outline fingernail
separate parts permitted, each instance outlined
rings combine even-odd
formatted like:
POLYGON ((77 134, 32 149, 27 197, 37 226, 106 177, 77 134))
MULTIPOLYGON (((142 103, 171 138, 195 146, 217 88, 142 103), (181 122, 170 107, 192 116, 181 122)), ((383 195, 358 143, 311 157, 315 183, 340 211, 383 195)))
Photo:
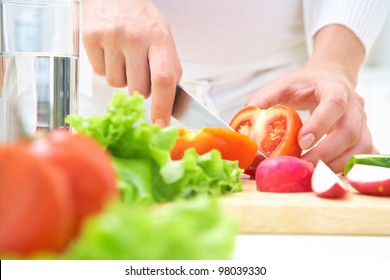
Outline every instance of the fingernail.
POLYGON ((313 144, 315 140, 315 138, 314 134, 310 133, 301 137, 300 141, 299 139, 299 144, 302 149, 305 150, 310 148, 313 144))
POLYGON ((162 128, 166 127, 167 125, 165 121, 166 120, 160 119, 156 119, 154 122, 154 124, 160 126, 162 128))

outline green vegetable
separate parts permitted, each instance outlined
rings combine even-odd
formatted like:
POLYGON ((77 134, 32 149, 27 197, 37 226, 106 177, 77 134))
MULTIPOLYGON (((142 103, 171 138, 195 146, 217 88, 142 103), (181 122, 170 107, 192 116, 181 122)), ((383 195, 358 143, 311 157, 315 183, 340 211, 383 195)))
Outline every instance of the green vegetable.
POLYGON ((140 94, 135 93, 131 96, 126 95, 125 93, 117 92, 113 96, 105 114, 101 116, 84 117, 77 115, 71 115, 66 118, 66 122, 72 126, 76 131, 87 135, 93 138, 100 143, 115 157, 124 158, 143 158, 152 160, 161 165, 165 163, 169 160, 169 152, 172 148, 178 136, 178 129, 173 126, 164 129, 160 129, 157 125, 152 125, 144 120, 145 111, 143 107, 143 98, 140 94))
POLYGON ((114 203, 103 213, 88 220, 80 236, 70 248, 64 257, 66 259, 109 259, 113 260, 124 259, 151 259, 156 260, 163 259, 167 260, 182 259, 230 259, 234 246, 235 236, 237 232, 237 226, 236 222, 222 213, 216 200, 201 196, 195 199, 183 201, 161 207, 147 207, 134 205, 130 206, 122 203, 114 203))
POLYGON ((222 159, 219 151, 215 150, 201 156, 197 155, 195 151, 187 151, 181 160, 175 161, 170 160, 170 152, 178 136, 178 128, 173 126, 162 129, 145 121, 144 118, 143 97, 137 93, 130 96, 123 93, 115 93, 105 114, 101 116, 86 117, 71 115, 65 120, 78 132, 86 134, 99 142, 111 153, 116 170, 119 177, 118 184, 122 192, 123 201, 148 204, 170 201, 179 198, 189 198, 201 194, 207 194, 213 197, 242 190, 240 175, 242 171, 238 166, 237 162, 227 161, 222 159))
POLYGON ((371 165, 378 166, 386 167, 390 168, 390 155, 388 154, 359 154, 351 156, 345 165, 343 174, 346 175, 355 164, 371 165))
POLYGON ((181 160, 175 161, 171 161, 164 166, 160 172, 163 178, 164 182, 172 186, 177 190, 181 197, 190 197, 198 193, 206 194, 206 193, 214 197, 224 194, 241 191, 242 189, 242 183, 240 179, 240 175, 242 171, 238 166, 237 162, 223 160, 220 153, 216 150, 213 150, 208 153, 199 156, 194 149, 188 149, 181 160))

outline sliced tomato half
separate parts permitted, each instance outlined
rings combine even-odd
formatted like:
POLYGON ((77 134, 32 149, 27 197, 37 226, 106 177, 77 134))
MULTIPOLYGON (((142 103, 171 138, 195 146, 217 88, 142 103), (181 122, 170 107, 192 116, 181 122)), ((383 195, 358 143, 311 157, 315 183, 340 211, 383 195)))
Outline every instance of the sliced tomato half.
POLYGON ((297 112, 287 106, 278 104, 265 110, 262 110, 254 106, 245 107, 236 114, 230 123, 230 126, 235 130, 253 139, 257 145, 260 151, 268 157, 279 155, 287 155, 299 157, 302 151, 298 143, 297 135, 302 126, 302 122, 297 112))
POLYGON ((236 132, 235 131, 222 128, 203 128, 199 130, 194 130, 180 129, 179 132, 180 136, 177 140, 171 152, 171 159, 181 159, 183 156, 185 151, 190 148, 195 148, 198 154, 203 154, 215 149, 220 151, 223 159, 230 160, 237 160, 240 168, 246 169, 253 161, 256 155, 258 149, 256 144, 253 140, 246 136, 236 132))
MULTIPOLYGON (((299 145, 297 137, 299 131, 302 126, 302 122, 300 117, 296 111, 284 105, 279 104, 264 110, 260 109, 254 106, 247 106, 237 112, 230 123, 230 125, 233 129, 250 138, 257 144, 259 150, 268 157, 282 155, 286 155, 300 157, 302 150, 299 145)), ((248 171, 247 174, 251 175, 253 172, 248 171)), ((254 164, 250 168, 255 169, 254 164)))

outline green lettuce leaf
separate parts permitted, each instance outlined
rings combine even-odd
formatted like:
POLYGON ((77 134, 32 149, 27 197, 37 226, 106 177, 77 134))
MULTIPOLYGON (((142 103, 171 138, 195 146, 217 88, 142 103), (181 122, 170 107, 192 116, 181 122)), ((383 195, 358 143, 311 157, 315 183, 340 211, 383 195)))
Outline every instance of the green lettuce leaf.
POLYGON ((119 92, 114 94, 106 113, 101 116, 85 117, 74 115, 68 116, 66 120, 77 132, 85 134, 93 138, 100 143, 109 151, 113 158, 113 163, 118 175, 118 185, 122 192, 123 200, 130 203, 150 204, 171 201, 178 198, 189 198, 201 194, 207 194, 213 197, 242 190, 240 175, 242 171, 238 166, 237 162, 227 161, 222 159, 219 151, 215 150, 200 156, 193 150, 187 151, 181 160, 170 160, 170 153, 178 136, 178 127, 172 126, 162 129, 145 121, 144 116, 143 97, 136 92, 131 96, 119 92))
POLYGON ((181 260, 200 259, 204 260, 213 259, 230 259, 233 250, 238 227, 236 221, 222 212, 216 200, 204 196, 200 196, 195 199, 183 201, 161 207, 146 207, 139 205, 126 205, 122 203, 116 203, 111 205, 101 214, 91 218, 87 221, 80 236, 62 258, 68 259, 90 259, 117 260, 122 259, 181 260))
POLYGON ((73 129, 80 133, 86 134, 97 141, 111 153, 114 157, 125 158, 147 158, 161 165, 167 162, 169 158, 169 152, 172 148, 178 136, 178 128, 173 126, 162 129, 155 125, 149 123, 144 120, 145 111, 143 105, 144 98, 140 94, 134 93, 131 97, 122 92, 115 92, 112 98, 105 114, 101 116, 84 117, 77 115, 71 115, 66 118, 66 122, 71 125, 73 129))
POLYGON ((179 197, 186 198, 198 195, 199 194, 207 194, 213 197, 217 197, 224 194, 241 191, 242 189, 242 183, 240 179, 241 169, 239 169, 237 162, 223 160, 219 151, 213 150, 208 153, 199 156, 194 149, 190 149, 185 152, 182 160, 169 162, 161 169, 160 173, 162 176, 165 183, 170 185, 176 190, 179 197))

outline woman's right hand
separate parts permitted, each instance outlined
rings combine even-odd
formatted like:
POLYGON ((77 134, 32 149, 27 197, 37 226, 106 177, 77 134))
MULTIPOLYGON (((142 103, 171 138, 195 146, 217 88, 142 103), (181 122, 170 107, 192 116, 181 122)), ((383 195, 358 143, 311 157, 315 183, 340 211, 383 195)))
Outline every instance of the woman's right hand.
POLYGON ((163 127, 169 124, 177 84, 181 78, 182 70, 170 29, 168 21, 151 0, 83 0, 83 42, 94 71, 98 74, 106 77, 108 84, 114 87, 127 87, 130 94, 135 90, 147 97, 151 94, 152 103, 151 108, 151 121, 163 127))

